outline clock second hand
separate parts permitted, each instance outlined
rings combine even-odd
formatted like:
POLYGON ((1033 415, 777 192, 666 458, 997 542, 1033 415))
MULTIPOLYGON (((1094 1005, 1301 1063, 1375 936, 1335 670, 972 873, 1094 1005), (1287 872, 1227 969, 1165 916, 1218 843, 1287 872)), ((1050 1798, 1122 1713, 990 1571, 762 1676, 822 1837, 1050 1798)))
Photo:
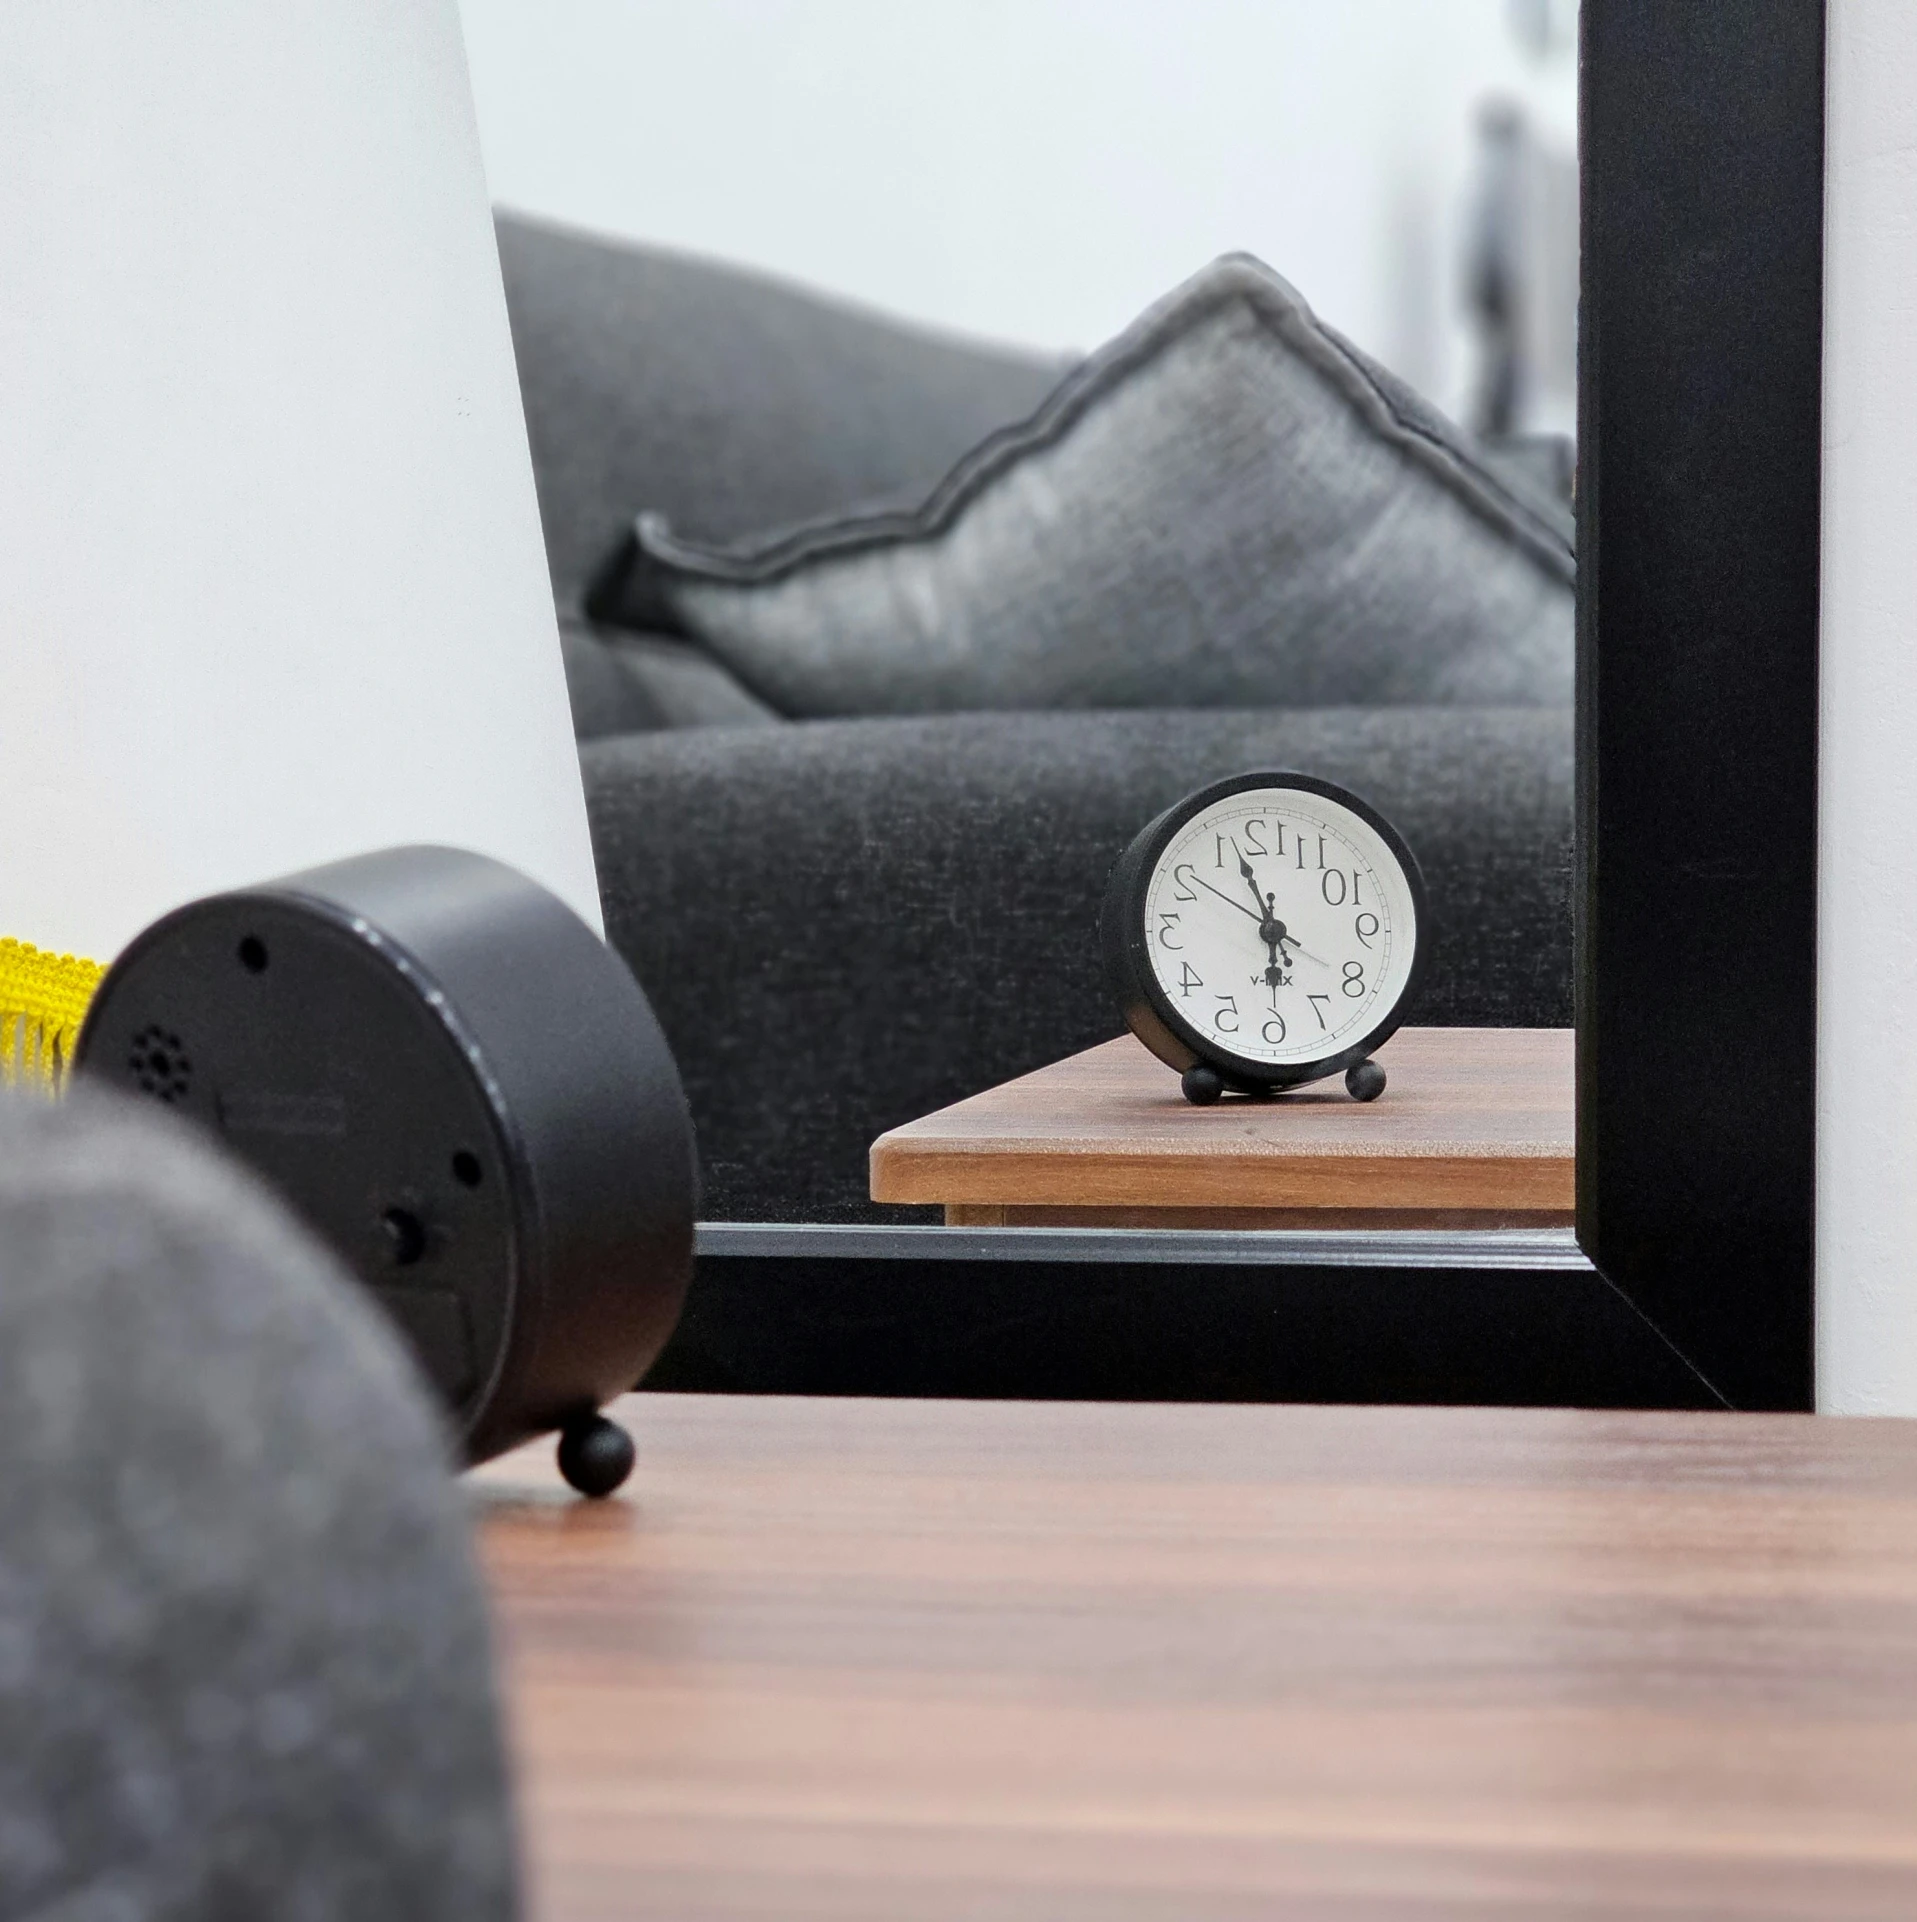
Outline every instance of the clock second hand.
MULTIPOLYGON (((1221 900, 1262 925, 1264 918, 1233 896, 1218 889, 1198 875, 1194 868, 1192 876, 1199 886, 1205 888, 1221 900)), ((1286 941, 1297 946, 1300 954, 1322 968, 1331 965, 1296 942, 1295 938, 1287 934, 1286 941)))

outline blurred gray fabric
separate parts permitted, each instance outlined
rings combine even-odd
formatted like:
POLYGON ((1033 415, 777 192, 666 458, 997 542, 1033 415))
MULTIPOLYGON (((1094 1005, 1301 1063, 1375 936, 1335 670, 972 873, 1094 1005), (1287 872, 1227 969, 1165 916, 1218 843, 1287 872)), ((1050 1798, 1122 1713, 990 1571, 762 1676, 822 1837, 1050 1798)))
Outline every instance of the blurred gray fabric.
POLYGON ((517 1914, 515 1856, 484 1612, 445 1434, 397 1341, 348 1277, 273 1200, 179 1124, 83 1090, 60 1106, 0 1096, 0 1916, 83 1922, 489 1922, 517 1914))
POLYGON ((1218 260, 1065 379, 1030 422, 992 434, 911 513, 876 511, 716 546, 687 537, 655 505, 590 601, 596 618, 636 625, 669 623, 697 639, 776 711, 806 717, 985 709, 1566 703, 1571 691, 1575 568, 1570 517, 1542 490, 1485 460, 1469 439, 1332 332, 1276 274, 1245 255, 1218 260))
POLYGON ((581 755, 609 938, 643 981, 681 1066, 701 1143, 706 1213, 716 1219, 885 1219, 867 1198, 867 1149, 879 1132, 1119 1033, 1123 1025, 1102 971, 1096 924, 1105 881, 1123 847, 1156 813, 1207 780, 1257 767, 1303 769, 1349 784, 1381 808, 1416 849, 1429 887, 1435 952, 1410 1022, 1452 1025, 1566 1025, 1570 1011, 1572 734, 1568 710, 1401 709, 969 715, 661 732, 593 743, 581 755))

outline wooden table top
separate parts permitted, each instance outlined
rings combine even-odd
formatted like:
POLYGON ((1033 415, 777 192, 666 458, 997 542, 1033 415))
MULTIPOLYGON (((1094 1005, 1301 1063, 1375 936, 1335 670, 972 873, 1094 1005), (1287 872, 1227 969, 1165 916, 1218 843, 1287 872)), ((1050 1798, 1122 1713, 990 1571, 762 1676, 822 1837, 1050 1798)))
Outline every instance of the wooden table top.
POLYGON ((1162 1220, 1166 1210, 1203 1211, 1208 1225, 1233 1225, 1224 1214, 1271 1211, 1478 1215, 1496 1213, 1537 1221, 1568 1220, 1574 1205, 1574 1108, 1572 1030, 1403 1029, 1378 1052, 1390 1080, 1384 1096, 1368 1105, 1351 1101, 1340 1078, 1269 1101, 1227 1100, 1206 1109, 1185 1102, 1175 1075, 1129 1034, 888 1132, 871 1149, 871 1194, 879 1202, 944 1204, 951 1218, 971 1223, 1085 1218, 1162 1220))
POLYGON ((1766 1416, 1283 1407, 871 1402, 646 1396, 625 1403, 641 1463, 623 1495, 598 1506, 565 1495, 542 1444, 470 1477, 515 1731, 536 1922, 861 1918, 861 1922, 1242 1922, 1271 1916, 1405 1922, 1909 1918, 1917 1913, 1917 1424, 1766 1416))

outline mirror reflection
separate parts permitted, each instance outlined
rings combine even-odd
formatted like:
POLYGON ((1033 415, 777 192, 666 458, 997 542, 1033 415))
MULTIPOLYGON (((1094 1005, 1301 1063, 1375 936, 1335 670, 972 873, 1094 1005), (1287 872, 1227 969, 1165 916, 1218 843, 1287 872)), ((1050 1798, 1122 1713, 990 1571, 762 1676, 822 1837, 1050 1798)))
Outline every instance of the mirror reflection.
MULTIPOLYGON (((1575 12, 1561 0, 1258 0, 892 7, 881 0, 597 0, 554 10, 463 0, 462 10, 610 933, 653 998, 687 1078, 714 1220, 1220 1225, 1532 1225, 1569 1218, 1571 688, 1577 249, 1575 12), (1064 1152, 1102 1101, 1155 1143, 1180 1120, 1179 1061, 1130 1037, 1099 923, 1115 862, 1151 822, 1227 775, 1291 770, 1361 797, 1411 849, 1428 899, 1429 928, 1367 926, 1319 983, 1287 930, 1343 939, 1329 900, 1246 850, 1278 839, 1258 820, 1219 859, 1260 912, 1188 929, 1170 892, 1135 932, 1142 943, 1192 940, 1208 974, 1153 953, 1154 1019, 1236 1100, 1233 1044, 1250 1005, 1322 1079, 1259 1108, 1278 1128, 1350 1129, 1350 1063, 1406 1064, 1364 1113, 1367 1128, 1458 1137, 1474 1098, 1486 1144, 1532 1129, 1543 1185, 1407 1187, 1384 1174, 1312 1197, 1255 1169, 1165 1172, 1156 1148, 1091 1184, 1064 1152), (991 1166, 985 1148, 1013 1137, 1052 1148, 991 1166), (1378 957, 1430 942, 1416 982, 1378 957)), ((1288 816, 1288 861, 1317 844, 1288 816)))

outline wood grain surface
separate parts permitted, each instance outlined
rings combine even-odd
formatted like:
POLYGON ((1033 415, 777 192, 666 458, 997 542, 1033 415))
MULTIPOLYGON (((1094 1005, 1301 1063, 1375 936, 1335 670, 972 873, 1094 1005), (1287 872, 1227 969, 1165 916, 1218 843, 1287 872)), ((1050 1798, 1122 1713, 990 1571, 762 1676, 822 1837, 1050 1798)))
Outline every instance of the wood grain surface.
POLYGON ((628 1491, 597 1507, 566 1495, 540 1445, 469 1478, 496 1608, 538 1922, 854 1918, 938 1922, 1250 1922, 1251 1917, 1588 1922, 1607 1917, 1893 1919, 1917 1915, 1917 1425, 1789 1417, 1345 1408, 874 1402, 644 1396, 623 1405, 641 1451, 628 1491))
POLYGON ((1031 1224, 1241 1226, 1300 1225, 1298 1211, 1339 1211, 1345 1225, 1533 1225, 1569 1221, 1574 1205, 1573 1035, 1569 1030, 1403 1029, 1378 1053, 1390 1086, 1373 1104, 1354 1103, 1338 1078, 1268 1102, 1233 1099, 1202 1109, 1183 1100, 1177 1077, 1129 1034, 886 1133, 871 1148, 870 1186, 877 1202, 943 1204, 955 1225, 1031 1224), (1288 1211, 1288 1221, 1250 1218, 1266 1211, 1288 1211), (1164 1210, 1181 1211, 1182 1222, 1162 1222, 1164 1210))

